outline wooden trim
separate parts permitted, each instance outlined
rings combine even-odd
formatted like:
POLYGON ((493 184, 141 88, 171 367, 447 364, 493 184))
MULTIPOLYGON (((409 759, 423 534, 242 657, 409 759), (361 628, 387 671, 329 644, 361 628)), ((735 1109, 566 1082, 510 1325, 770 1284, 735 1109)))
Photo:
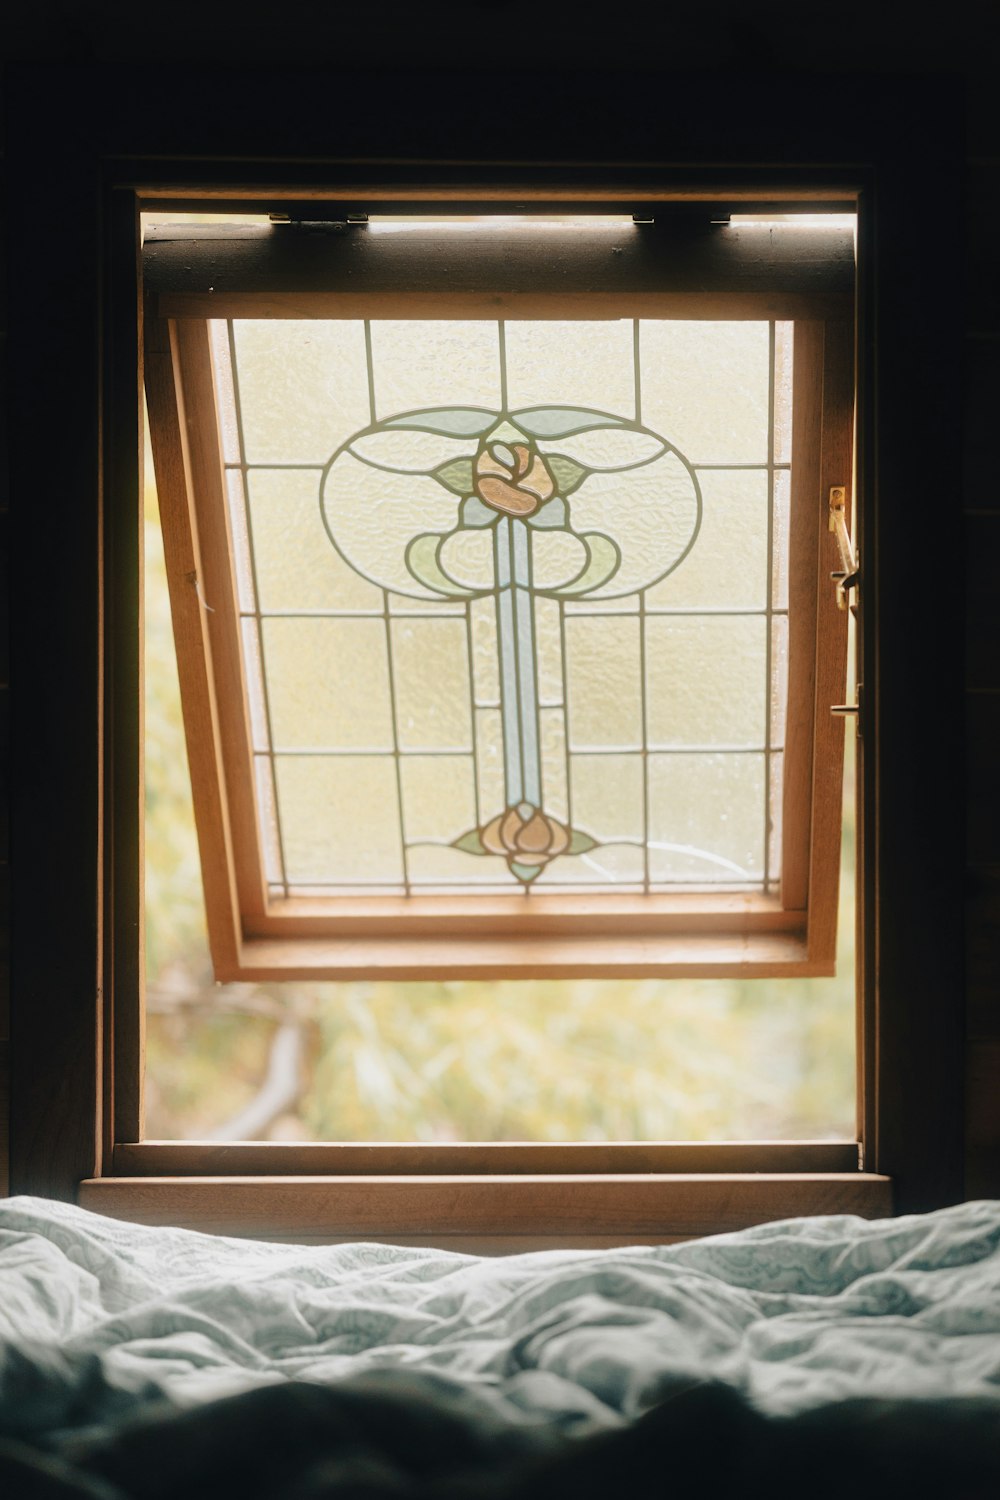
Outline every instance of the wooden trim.
MULTIPOLYGON (((204 575, 198 528, 200 523, 193 506, 194 483, 189 429, 208 426, 204 421, 189 423, 178 371, 176 330, 161 321, 147 318, 145 368, 150 430, 160 501, 164 550, 179 675, 186 743, 195 793, 194 806, 213 963, 219 972, 231 972, 239 952, 238 905, 212 649, 203 592, 199 581, 204 575)), ((205 439, 196 440, 195 457, 203 457, 205 439)))
MULTIPOLYGON (((243 920, 252 926, 263 919, 265 908, 263 864, 254 797, 254 775, 248 697, 244 675, 233 542, 227 501, 218 424, 200 416, 216 409, 212 356, 207 322, 185 320, 170 326, 170 337, 176 352, 176 373, 185 411, 188 415, 187 434, 191 488, 185 496, 185 512, 179 513, 180 494, 169 492, 161 503, 162 524, 171 534, 171 552, 163 535, 168 568, 181 549, 177 533, 185 517, 199 544, 199 602, 210 606, 202 612, 204 637, 210 645, 212 678, 215 684, 221 761, 215 772, 226 795, 237 900, 243 920)), ((204 759, 205 745, 188 741, 189 755, 204 759)))
POLYGON ((778 898, 757 892, 682 892, 641 895, 606 893, 534 895, 528 913, 522 894, 379 897, 366 896, 273 898, 262 921, 243 924, 247 938, 286 936, 319 938, 335 932, 344 937, 425 936, 447 932, 541 937, 578 935, 583 923, 589 935, 737 932, 802 932, 805 927, 805 911, 784 911, 778 898))
MULTIPOLYGON (((665 187, 662 179, 678 173, 674 163, 640 172, 625 182, 604 176, 600 167, 589 172, 596 181, 582 182, 580 163, 554 164, 541 183, 536 176, 485 182, 491 168, 479 162, 460 165, 460 182, 443 176, 440 163, 407 177, 401 164, 393 164, 394 175, 381 180, 371 162, 353 164, 358 181, 347 187, 348 168, 340 162, 324 176, 338 178, 340 186, 311 184, 304 175, 296 185, 280 178, 268 181, 257 172, 251 200, 245 187, 226 182, 173 184, 166 181, 135 183, 143 211, 174 207, 183 202, 230 204, 273 199, 281 202, 395 204, 478 201, 484 204, 529 202, 574 203, 642 203, 726 205, 730 203, 753 206, 790 202, 813 205, 835 203, 838 211, 851 211, 859 192, 856 184, 838 182, 814 187, 784 186, 786 174, 774 174, 757 186, 748 186, 737 178, 709 170, 697 174, 703 179, 718 177, 717 186, 665 187), (553 177, 573 177, 572 185, 562 186, 553 177)), ((189 180, 193 164, 185 163, 189 180)))
POLYGON ((810 839, 810 810, 812 799, 813 740, 816 712, 816 630, 820 468, 822 437, 822 394, 825 323, 810 320, 795 324, 793 358, 793 414, 790 535, 788 568, 789 624, 788 701, 785 737, 782 828, 781 900, 790 909, 806 909, 809 901, 810 839))
POLYGON ((836 954, 843 801, 844 725, 829 711, 832 704, 844 702, 847 674, 848 612, 838 607, 835 584, 829 575, 841 566, 836 540, 829 528, 829 492, 834 484, 847 489, 847 520, 850 525, 853 504, 854 338, 851 324, 827 323, 823 357, 822 457, 820 466, 817 565, 812 569, 819 586, 816 610, 815 725, 812 750, 808 944, 810 958, 817 963, 828 962, 833 973, 836 954))
POLYGON ((356 320, 366 318, 456 319, 495 318, 542 320, 665 318, 717 320, 796 320, 804 318, 842 317, 850 300, 838 294, 759 292, 694 293, 459 291, 444 288, 435 291, 309 292, 177 292, 157 294, 154 304, 158 317, 178 320, 215 318, 356 320))
POLYGON ((439 977, 493 979, 546 977, 561 978, 640 977, 806 977, 827 972, 825 965, 810 958, 803 933, 625 934, 594 939, 584 934, 559 938, 481 935, 470 929, 460 936, 452 932, 421 938, 244 939, 239 945, 233 968, 215 966, 219 981, 292 979, 317 980, 324 978, 390 980, 426 978, 429 973, 439 977))
POLYGON ((247 1143, 147 1141, 116 1146, 110 1175, 129 1177, 287 1175, 325 1176, 378 1175, 469 1175, 678 1173, 850 1173, 859 1169, 857 1141, 723 1142, 701 1143, 432 1143, 247 1143))
POLYGON ((892 1184, 888 1178, 857 1173, 674 1175, 670 1174, 565 1176, 556 1174, 508 1176, 306 1177, 162 1177, 90 1179, 81 1183, 77 1202, 87 1209, 139 1223, 181 1226, 205 1232, 308 1241, 419 1239, 424 1244, 453 1244, 458 1237, 532 1237, 569 1246, 595 1235, 609 1236, 611 1243, 624 1244, 733 1231, 756 1224, 807 1214, 850 1213, 875 1218, 892 1212, 892 1184))
POLYGON ((108 206, 112 252, 109 269, 115 293, 109 300, 112 333, 108 377, 113 392, 107 404, 107 446, 110 455, 104 577, 106 661, 104 684, 110 753, 104 754, 108 816, 104 850, 106 994, 111 997, 110 1022, 104 1026, 104 1066, 112 1087, 105 1092, 102 1123, 103 1149, 108 1160, 114 1141, 141 1133, 144 1119, 145 975, 145 932, 143 890, 144 848, 143 790, 144 786, 143 601, 144 583, 142 497, 143 374, 141 276, 138 212, 133 194, 116 193, 108 206))

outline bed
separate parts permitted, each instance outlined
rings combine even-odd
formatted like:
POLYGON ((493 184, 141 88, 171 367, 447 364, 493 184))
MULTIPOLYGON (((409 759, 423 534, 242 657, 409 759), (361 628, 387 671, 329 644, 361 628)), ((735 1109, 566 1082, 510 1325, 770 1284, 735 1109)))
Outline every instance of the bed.
POLYGON ((841 1216, 795 1219, 687 1243, 598 1251, 551 1251, 492 1258, 382 1244, 292 1246, 127 1224, 58 1202, 20 1196, 0 1203, 0 1492, 11 1496, 198 1497, 440 1496, 673 1495, 888 1495, 995 1496, 1000 1494, 1000 1203, 967 1203, 926 1215, 874 1221, 841 1216))

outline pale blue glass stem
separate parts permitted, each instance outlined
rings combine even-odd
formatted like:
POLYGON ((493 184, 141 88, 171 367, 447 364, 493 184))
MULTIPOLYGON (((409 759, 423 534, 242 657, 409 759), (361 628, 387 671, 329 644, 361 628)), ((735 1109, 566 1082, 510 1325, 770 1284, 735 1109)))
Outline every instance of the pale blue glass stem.
POLYGON ((531 531, 523 520, 502 516, 494 530, 494 560, 497 589, 497 619, 499 647, 502 727, 503 731, 506 799, 508 807, 524 802, 541 807, 541 773, 533 611, 531 587, 531 531))

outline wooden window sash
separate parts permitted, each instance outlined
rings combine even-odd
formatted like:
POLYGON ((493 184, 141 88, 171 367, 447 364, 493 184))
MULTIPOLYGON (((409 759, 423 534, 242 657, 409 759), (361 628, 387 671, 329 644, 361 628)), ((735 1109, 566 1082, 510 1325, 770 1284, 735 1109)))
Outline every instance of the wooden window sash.
POLYGON ((852 390, 850 300, 842 294, 788 291, 533 293, 450 290, 343 293, 299 289, 249 292, 239 285, 207 291, 154 290, 147 301, 146 378, 212 956, 217 979, 417 978, 431 972, 455 977, 750 976, 827 974, 833 972, 839 863, 843 729, 821 707, 843 696, 847 623, 824 576, 837 561, 821 512, 825 481, 850 485, 852 390), (750 892, 550 895, 470 896, 353 897, 268 899, 258 830, 247 695, 242 673, 238 604, 217 423, 208 317, 466 317, 490 315, 795 319, 788 711, 785 750, 782 876, 777 896, 750 892))

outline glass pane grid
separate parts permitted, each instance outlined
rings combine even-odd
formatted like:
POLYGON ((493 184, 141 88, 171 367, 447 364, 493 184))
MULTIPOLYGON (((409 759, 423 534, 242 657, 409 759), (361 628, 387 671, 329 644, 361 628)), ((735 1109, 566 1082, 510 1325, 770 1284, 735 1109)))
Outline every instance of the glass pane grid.
MULTIPOLYGON (((360 324, 337 343, 339 429, 326 418, 324 462, 317 446, 322 423, 315 402, 298 422, 303 458, 279 456, 273 427, 292 396, 279 391, 276 412, 263 401, 261 371, 250 374, 252 436, 248 449, 239 352, 262 342, 242 324, 213 325, 213 347, 255 753, 262 838, 271 893, 576 891, 775 890, 780 876, 780 773, 787 674, 787 521, 791 384, 791 324, 710 325, 708 365, 726 365, 728 329, 741 364, 745 408, 738 422, 678 400, 679 421, 706 442, 689 463, 664 417, 664 390, 681 391, 686 372, 672 357, 706 328, 635 321, 625 324, 474 324, 452 385, 435 374, 443 406, 422 409, 413 364, 427 374, 437 324, 360 324), (628 350, 629 381, 618 380, 616 410, 605 413, 565 349, 598 349, 605 335, 628 350), (658 485, 679 498, 664 523, 647 521, 658 485), (400 559, 384 557, 406 511, 411 535, 400 559), (651 584, 643 550, 674 548, 651 584), (662 430, 643 427, 646 388, 662 430), (729 422, 718 459, 708 450, 706 434, 725 434, 729 422), (603 763, 612 779, 603 798, 595 768, 603 763), (736 603, 708 592, 720 579, 736 603), (476 406, 457 388, 467 376, 476 406), (702 652, 666 649, 694 641, 702 652), (712 549, 696 550, 702 527, 712 549), (611 536, 617 508, 625 529, 611 536)), ((304 362, 334 367, 325 332, 304 362)))

